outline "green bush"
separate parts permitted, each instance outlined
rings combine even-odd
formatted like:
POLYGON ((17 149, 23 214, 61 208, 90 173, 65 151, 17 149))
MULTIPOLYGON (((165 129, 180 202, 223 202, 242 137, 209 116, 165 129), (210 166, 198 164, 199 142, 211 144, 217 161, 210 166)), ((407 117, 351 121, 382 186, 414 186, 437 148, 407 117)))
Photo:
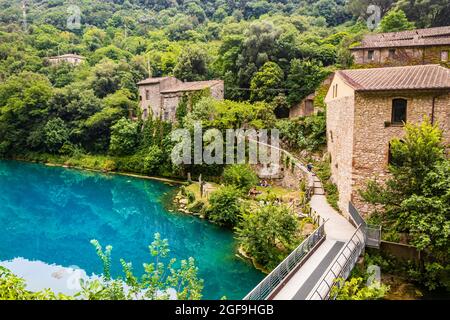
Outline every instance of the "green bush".
POLYGON ((132 154, 135 150, 137 146, 138 142, 138 122, 133 122, 130 120, 122 118, 114 125, 111 128, 110 153, 114 155, 127 155, 132 154))
POLYGON ((223 175, 224 181, 226 185, 232 185, 246 193, 253 187, 256 186, 259 181, 258 177, 249 165, 243 164, 235 164, 237 165, 232 165, 225 168, 223 175))
POLYGON ((233 186, 226 186, 217 190, 210 195, 209 202, 210 205, 207 210, 207 215, 210 220, 220 225, 230 227, 234 227, 237 223, 239 218, 240 208, 240 201, 241 191, 233 186))
POLYGON ((300 243, 301 239, 298 234, 299 228, 299 222, 296 216, 285 206, 276 206, 271 204, 256 210, 243 210, 242 215, 242 219, 236 229, 238 241, 244 250, 259 264, 268 269, 273 269, 300 243))

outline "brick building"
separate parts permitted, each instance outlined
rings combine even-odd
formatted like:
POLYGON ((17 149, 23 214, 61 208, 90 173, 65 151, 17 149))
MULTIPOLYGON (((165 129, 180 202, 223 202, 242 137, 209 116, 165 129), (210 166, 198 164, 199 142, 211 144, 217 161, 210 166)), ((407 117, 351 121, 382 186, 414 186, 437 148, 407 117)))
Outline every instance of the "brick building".
POLYGON ((170 121, 174 122, 176 119, 176 110, 181 98, 191 92, 206 90, 210 90, 211 96, 214 98, 221 100, 224 98, 224 82, 221 80, 186 82, 181 81, 174 77, 161 77, 157 78, 149 78, 139 82, 138 84, 139 90, 139 104, 142 111, 142 116, 145 120, 150 116, 156 119, 161 119, 165 121, 170 121))
POLYGON ((441 64, 450 67, 449 55, 450 47, 450 26, 412 30, 397 32, 373 34, 365 36, 360 45, 350 48, 356 64, 362 65, 381 66, 397 66, 427 64, 441 64))
POLYGON ((365 186, 368 180, 376 178, 382 181, 388 176, 389 149, 390 141, 396 137, 401 137, 404 133, 403 122, 419 123, 426 115, 443 129, 445 142, 450 145, 450 71, 446 68, 436 65, 421 65, 415 66, 345 70, 336 72, 335 76, 325 99, 327 106, 327 129, 328 151, 331 157, 332 178, 339 190, 339 208, 345 213, 348 209, 348 202, 352 201, 362 213, 367 213, 370 208, 359 199, 358 190, 365 186))

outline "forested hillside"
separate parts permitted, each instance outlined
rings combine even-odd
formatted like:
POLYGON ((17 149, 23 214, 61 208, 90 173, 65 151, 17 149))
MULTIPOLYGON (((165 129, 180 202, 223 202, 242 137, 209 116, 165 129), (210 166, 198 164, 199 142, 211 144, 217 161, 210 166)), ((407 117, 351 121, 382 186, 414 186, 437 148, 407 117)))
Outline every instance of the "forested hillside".
MULTIPOLYGON (((130 109, 137 109, 137 82, 150 74, 154 76, 173 75, 183 80, 204 80, 218 78, 225 79, 225 98, 233 100, 266 103, 268 111, 278 108, 291 106, 316 89, 324 77, 335 68, 350 67, 351 59, 347 48, 368 31, 365 22, 368 0, 284 0, 280 1, 170 0, 62 1, 0 0, 0 154, 7 155, 29 152, 72 153, 76 150, 89 153, 106 153, 109 149, 111 128, 120 119, 128 116, 130 109), (87 57, 87 63, 77 67, 66 64, 50 66, 46 57, 65 53, 76 53, 87 57), (80 13, 80 28, 69 27, 68 22, 80 13)), ((410 22, 394 17, 395 28, 428 27, 448 24, 450 4, 444 0, 421 1, 405 0, 376 0, 383 14, 390 9, 402 8, 410 22)), ((133 153, 140 141, 137 137, 129 152, 133 153)))

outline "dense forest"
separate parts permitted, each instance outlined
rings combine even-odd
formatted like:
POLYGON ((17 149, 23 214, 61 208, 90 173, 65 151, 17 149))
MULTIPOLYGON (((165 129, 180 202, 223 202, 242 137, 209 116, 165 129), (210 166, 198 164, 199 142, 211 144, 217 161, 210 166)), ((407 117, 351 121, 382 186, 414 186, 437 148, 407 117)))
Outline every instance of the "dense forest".
MULTIPOLYGON (((368 0, 285 0, 281 1, 169 0, 64 1, 60 0, 36 1, 0 0, 0 154, 8 156, 32 152, 69 154, 80 153, 104 154, 110 150, 111 133, 117 121, 128 116, 130 110, 137 110, 137 82, 149 76, 173 75, 184 80, 225 79, 226 100, 266 103, 268 112, 291 106, 316 89, 324 77, 335 68, 351 66, 351 59, 347 47, 368 32, 365 22, 368 0), (87 57, 87 63, 76 67, 66 64, 51 66, 45 58, 64 53, 76 53, 87 57), (70 23, 77 20, 78 15, 80 24, 74 28, 70 23)), ((436 26, 448 24, 450 4, 446 1, 378 0, 381 11, 391 17, 384 31, 421 27, 436 26)), ((113 146, 112 150, 122 150, 122 154, 132 154, 143 145, 147 147, 153 143, 145 140, 139 126, 128 123, 127 126, 116 127, 118 144, 125 139, 126 147, 113 146)), ((159 162, 163 157, 160 144, 152 153, 159 162)), ((305 137, 293 137, 304 144, 305 137)), ((251 117, 261 117, 257 110, 251 117)), ((163 132, 149 129, 147 132, 163 132)), ((156 140, 151 135, 147 140, 156 140)))

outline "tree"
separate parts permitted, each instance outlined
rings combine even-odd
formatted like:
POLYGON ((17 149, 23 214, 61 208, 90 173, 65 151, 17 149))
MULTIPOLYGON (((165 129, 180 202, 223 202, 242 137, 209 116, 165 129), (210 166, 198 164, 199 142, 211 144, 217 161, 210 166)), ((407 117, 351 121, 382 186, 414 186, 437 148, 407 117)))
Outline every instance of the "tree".
POLYGON ((270 102, 278 95, 279 91, 279 86, 283 83, 284 77, 283 71, 276 63, 272 62, 266 62, 253 77, 250 84, 251 94, 250 99, 253 101, 263 101, 270 102))
POLYGON ((312 93, 320 84, 327 75, 327 71, 323 68, 321 63, 311 60, 303 60, 295 59, 291 61, 290 71, 287 78, 288 94, 288 101, 292 104, 297 103, 304 99, 307 95, 312 93))
POLYGON ((395 32, 414 29, 414 23, 409 22, 405 14, 402 10, 394 9, 388 12, 380 21, 379 30, 382 32, 395 32))
POLYGON ((419 125, 408 124, 405 127, 406 134, 403 139, 394 139, 391 143, 391 164, 389 168, 391 176, 384 185, 374 181, 370 181, 366 189, 361 192, 363 199, 381 208, 383 212, 372 214, 395 231, 408 234, 410 243, 418 248, 428 253, 429 259, 425 264, 422 281, 431 289, 441 286, 450 290, 450 270, 448 266, 450 261, 450 253, 448 249, 450 245, 450 162, 445 156, 445 148, 442 142, 442 132, 436 124, 430 124, 427 118, 419 125))
POLYGON ((209 206, 206 212, 209 219, 218 224, 224 226, 232 228, 237 225, 239 219, 240 207, 240 201, 241 191, 233 186, 224 186, 212 193, 209 199, 209 206))
POLYGON ((270 270, 279 264, 294 248, 299 243, 298 232, 299 223, 296 216, 285 206, 277 206, 273 204, 269 204, 256 210, 243 209, 241 221, 236 229, 237 238, 242 248, 258 263, 270 270))
POLYGON ((193 81, 206 80, 209 72, 208 67, 208 61, 209 59, 207 53, 201 48, 197 46, 189 46, 186 50, 182 52, 174 69, 174 75, 179 79, 189 81, 193 81))
POLYGON ((138 122, 133 122, 127 119, 123 118, 118 121, 111 128, 111 133, 110 150, 111 154, 116 155, 125 155, 130 154, 134 152, 137 146, 138 142, 138 122))
POLYGON ((409 0, 398 0, 396 3, 396 7, 404 11, 406 15, 410 21, 414 21, 417 27, 424 28, 431 27, 446 26, 450 24, 450 3, 446 0, 429 0, 425 1, 409 0))
POLYGON ((44 129, 45 140, 45 144, 48 150, 52 153, 57 153, 60 149, 69 139, 69 131, 64 121, 60 118, 56 118, 48 121, 45 126, 44 129))
POLYGON ((240 190, 246 193, 254 186, 258 183, 259 180, 256 174, 249 165, 243 164, 234 164, 236 165, 231 165, 225 168, 223 175, 223 178, 226 185, 234 186, 240 190))

